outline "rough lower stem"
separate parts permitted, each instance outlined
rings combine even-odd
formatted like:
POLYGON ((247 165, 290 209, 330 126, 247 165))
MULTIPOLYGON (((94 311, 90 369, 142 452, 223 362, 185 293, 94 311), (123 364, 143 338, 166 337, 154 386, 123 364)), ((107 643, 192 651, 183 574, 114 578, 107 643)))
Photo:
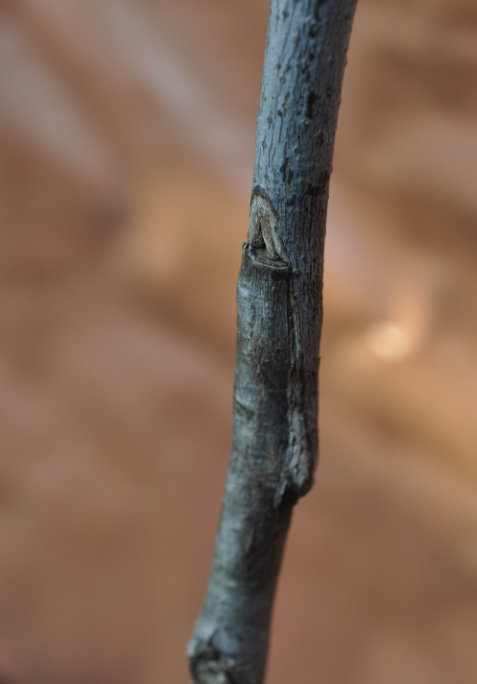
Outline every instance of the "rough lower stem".
POLYGON ((244 244, 242 263, 237 286, 237 352, 234 397, 234 431, 220 523, 206 597, 188 648, 192 676, 196 684, 259 684, 263 681, 268 645, 270 617, 281 558, 293 505, 311 487, 317 452, 317 381, 322 312, 323 253, 329 180, 332 168, 333 147, 347 47, 356 0, 272 0, 259 110, 248 242, 244 244))

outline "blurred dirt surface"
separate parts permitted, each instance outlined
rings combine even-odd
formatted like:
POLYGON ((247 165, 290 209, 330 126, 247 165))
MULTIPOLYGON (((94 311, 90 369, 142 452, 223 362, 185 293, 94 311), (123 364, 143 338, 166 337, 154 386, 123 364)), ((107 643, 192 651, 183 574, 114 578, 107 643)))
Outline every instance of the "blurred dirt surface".
MULTIPOLYGON (((205 590, 230 442, 235 322, 234 290, 246 225, 267 4, 150 0, 6 0, 0 4, 0 678, 1 684, 186 684, 185 646, 205 590)), ((477 8, 471 0, 360 0, 350 51, 337 142, 327 241, 324 338, 321 353, 321 454, 315 489, 297 506, 279 589, 268 677, 275 684, 403 684, 474 684, 477 680, 477 463, 475 438, 477 310, 477 123, 477 8)))

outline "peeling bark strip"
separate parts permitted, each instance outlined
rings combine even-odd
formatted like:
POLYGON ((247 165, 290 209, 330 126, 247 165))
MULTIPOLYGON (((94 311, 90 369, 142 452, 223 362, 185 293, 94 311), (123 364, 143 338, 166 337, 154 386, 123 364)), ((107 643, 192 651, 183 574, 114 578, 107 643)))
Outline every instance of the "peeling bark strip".
POLYGON ((206 599, 188 648, 192 677, 197 684, 261 684, 264 676, 271 611, 284 543, 294 503, 311 487, 317 452, 317 389, 318 355, 322 316, 323 253, 328 189, 345 58, 356 0, 272 0, 257 128, 254 177, 248 238, 245 244, 237 288, 237 351, 234 399, 234 431, 220 523, 206 599))

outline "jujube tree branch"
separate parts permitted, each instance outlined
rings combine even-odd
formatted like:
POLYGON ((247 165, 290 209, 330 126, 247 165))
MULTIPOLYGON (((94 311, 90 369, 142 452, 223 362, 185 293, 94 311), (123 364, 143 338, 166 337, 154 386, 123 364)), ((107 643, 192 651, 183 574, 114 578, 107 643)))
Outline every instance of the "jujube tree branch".
POLYGON ((237 347, 233 439, 218 534, 205 602, 188 648, 192 676, 197 684, 259 684, 263 681, 268 643, 270 617, 283 548, 294 503, 311 487, 317 454, 318 369, 322 311, 323 256, 329 180, 331 172, 335 133, 347 47, 356 0, 272 0, 258 119, 249 230, 237 286, 237 347))

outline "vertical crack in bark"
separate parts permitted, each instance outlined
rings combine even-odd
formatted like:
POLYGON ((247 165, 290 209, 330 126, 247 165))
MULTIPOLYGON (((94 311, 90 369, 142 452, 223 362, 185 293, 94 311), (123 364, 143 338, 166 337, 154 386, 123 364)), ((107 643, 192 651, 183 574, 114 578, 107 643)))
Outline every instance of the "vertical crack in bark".
POLYGON ((294 505, 301 496, 305 495, 312 485, 316 458, 316 446, 308 433, 308 428, 305 418, 305 413, 308 402, 306 395, 307 388, 303 375, 302 347, 300 337, 299 318, 294 290, 293 272, 290 268, 288 287, 288 334, 290 354, 290 359, 288 371, 287 404, 288 440, 286 458, 275 500, 276 507, 294 505))

